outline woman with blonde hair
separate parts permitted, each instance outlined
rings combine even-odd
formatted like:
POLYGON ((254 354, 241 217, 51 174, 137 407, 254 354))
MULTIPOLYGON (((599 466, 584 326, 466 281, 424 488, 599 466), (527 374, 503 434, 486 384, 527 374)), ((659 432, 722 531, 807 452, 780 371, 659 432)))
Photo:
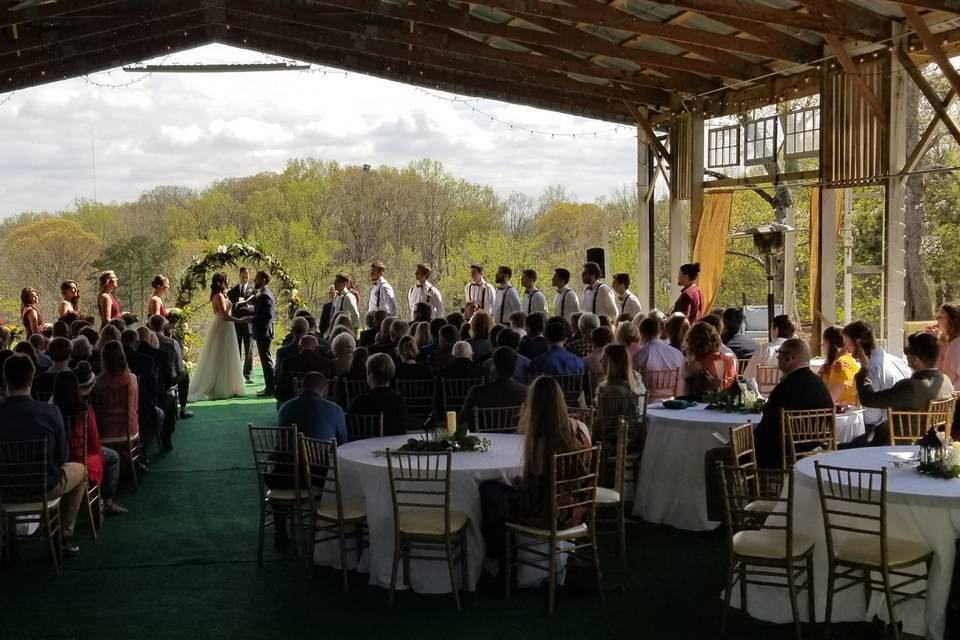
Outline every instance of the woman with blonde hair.
POLYGON ((477 310, 470 319, 469 324, 469 337, 467 341, 471 346, 473 350, 473 358, 475 362, 481 362, 487 359, 493 353, 493 346, 490 341, 489 336, 494 323, 493 317, 484 310, 477 310))
POLYGON ((147 308, 147 318, 152 317, 154 315, 166 316, 166 310, 163 300, 163 296, 169 292, 170 286, 169 279, 163 275, 156 275, 152 281, 151 285, 154 289, 153 295, 149 298, 147 308))
MULTIPOLYGON (((433 377, 433 373, 430 368, 418 361, 419 354, 419 350, 414 337, 408 335, 401 338, 397 345, 397 355, 395 371, 395 378, 399 380, 418 380, 429 379, 433 377)), ((427 323, 419 323, 422 326, 427 323)))
POLYGON ((628 350, 620 344, 607 344, 603 349, 601 361, 604 375, 596 390, 596 405, 600 405, 606 398, 632 398, 636 407, 636 401, 645 390, 642 380, 638 373, 633 370, 631 357, 628 350))

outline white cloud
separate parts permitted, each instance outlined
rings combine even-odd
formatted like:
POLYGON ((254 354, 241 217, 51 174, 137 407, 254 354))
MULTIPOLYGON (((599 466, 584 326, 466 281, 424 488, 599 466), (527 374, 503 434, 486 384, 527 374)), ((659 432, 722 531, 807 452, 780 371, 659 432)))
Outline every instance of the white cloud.
MULTIPOLYGON (((462 97, 457 103, 448 100, 454 96, 355 74, 279 72, 216 74, 157 73, 146 77, 115 70, 93 75, 89 82, 80 78, 20 91, 0 107, 0 218, 26 210, 60 209, 76 198, 93 196, 93 147, 96 153, 97 196, 103 201, 135 199, 142 191, 161 184, 184 184, 198 189, 219 178, 282 169, 288 158, 309 156, 346 163, 401 166, 424 157, 439 160, 451 173, 468 180, 489 184, 504 195, 515 189, 536 196, 548 184, 559 184, 588 200, 635 181, 635 136, 628 127, 611 134, 614 124, 499 102, 462 97), (529 130, 579 134, 577 138, 530 135, 529 130), (593 131, 608 131, 594 139, 593 131)), ((165 58, 165 62, 248 62, 265 60, 263 55, 213 44, 165 58)))

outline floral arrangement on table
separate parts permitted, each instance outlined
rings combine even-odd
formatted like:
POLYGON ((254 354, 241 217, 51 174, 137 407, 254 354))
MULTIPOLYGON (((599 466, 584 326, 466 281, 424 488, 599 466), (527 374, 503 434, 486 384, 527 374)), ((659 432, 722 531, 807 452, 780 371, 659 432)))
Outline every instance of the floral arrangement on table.
MULTIPOLYGON (((446 451, 480 453, 488 451, 491 445, 490 439, 470 435, 466 424, 456 424, 456 412, 447 412, 447 426, 428 433, 426 438, 411 438, 404 444, 397 449, 402 452, 441 452, 446 451)), ((379 455, 384 454, 386 450, 378 450, 374 453, 379 455)))
POLYGON ((741 413, 761 413, 765 404, 764 400, 748 389, 744 383, 735 380, 726 390, 704 393, 704 400, 707 404, 706 409, 728 412, 741 413))
POLYGON ((21 325, 17 324, 8 324, 4 326, 10 334, 11 338, 11 343, 15 342, 21 339, 24 333, 24 329, 21 325))
POLYGON ((292 318, 296 310, 305 306, 305 302, 298 291, 299 284, 291 277, 289 271, 279 259, 267 253, 262 247, 243 243, 233 243, 229 245, 220 245, 204 255, 195 257, 192 264, 185 271, 181 277, 175 307, 168 310, 167 319, 171 324, 173 336, 183 344, 185 361, 190 361, 190 343, 197 344, 187 322, 194 309, 194 296, 207 286, 207 274, 211 272, 215 273, 227 267, 237 267, 246 262, 254 263, 271 275, 271 287, 279 299, 286 300, 288 305, 288 317, 292 318))
POLYGON ((952 479, 960 477, 960 442, 952 442, 948 436, 937 432, 933 427, 919 442, 920 449, 919 456, 920 462, 916 468, 918 472, 932 477, 944 479, 952 479))

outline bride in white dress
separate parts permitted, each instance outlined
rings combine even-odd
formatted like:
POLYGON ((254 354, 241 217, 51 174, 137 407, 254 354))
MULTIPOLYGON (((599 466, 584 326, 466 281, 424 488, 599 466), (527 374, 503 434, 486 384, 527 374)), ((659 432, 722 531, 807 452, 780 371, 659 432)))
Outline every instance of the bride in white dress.
POLYGON ((214 316, 204 342, 197 366, 190 380, 188 397, 190 401, 211 400, 245 396, 245 388, 237 338, 234 323, 244 321, 231 315, 231 304, 225 293, 228 287, 226 274, 219 272, 214 275, 211 284, 211 304, 214 312, 214 316))

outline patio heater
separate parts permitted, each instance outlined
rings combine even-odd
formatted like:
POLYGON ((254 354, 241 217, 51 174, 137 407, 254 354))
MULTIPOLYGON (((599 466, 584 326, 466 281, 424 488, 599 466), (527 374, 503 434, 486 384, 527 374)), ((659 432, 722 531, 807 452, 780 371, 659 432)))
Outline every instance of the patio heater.
POLYGON ((777 258, 783 250, 785 239, 785 233, 795 231, 793 227, 780 223, 774 223, 750 228, 730 235, 730 239, 737 238, 752 237, 755 251, 761 255, 767 283, 768 340, 772 340, 771 332, 775 306, 775 298, 774 281, 777 271, 777 258))

